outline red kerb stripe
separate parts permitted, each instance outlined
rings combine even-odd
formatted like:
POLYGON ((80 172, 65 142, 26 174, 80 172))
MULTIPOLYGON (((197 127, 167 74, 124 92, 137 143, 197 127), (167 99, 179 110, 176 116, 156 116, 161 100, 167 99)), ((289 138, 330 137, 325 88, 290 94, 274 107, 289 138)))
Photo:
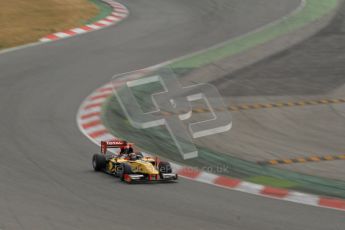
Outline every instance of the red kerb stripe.
POLYGON ((102 106, 103 103, 96 103, 94 104, 90 104, 84 107, 85 110, 93 108, 102 106))
POLYGON ((100 92, 112 92, 113 90, 113 88, 111 87, 104 87, 106 88, 101 88, 96 91, 100 92))
POLYGON ((283 198, 287 196, 289 192, 288 190, 284 189, 269 187, 265 187, 261 192, 261 194, 265 195, 279 198, 283 198))
POLYGON ((109 132, 105 129, 97 131, 87 134, 92 138, 96 138, 103 135, 108 133, 109 132))
POLYGON ((178 174, 182 176, 194 179, 194 178, 198 177, 201 173, 201 172, 195 169, 186 167, 187 168, 183 168, 178 171, 178 174))
POLYGON ((85 129, 86 129, 96 126, 102 124, 101 120, 96 120, 94 121, 93 121, 86 123, 81 126, 85 129))
POLYGON ((117 15, 116 14, 112 14, 112 16, 118 19, 123 19, 125 17, 117 15))
POLYGON ((105 18, 102 20, 107 21, 111 23, 113 23, 113 20, 112 20, 105 18))
POLYGON ((81 26, 80 28, 84 30, 89 31, 93 30, 94 29, 88 26, 81 26))
POLYGON ((107 25, 102 23, 96 22, 93 24, 100 27, 103 27, 107 25))
POLYGON ((102 114, 99 112, 95 112, 87 114, 81 116, 80 118, 83 119, 87 119, 93 117, 99 116, 102 114))
POLYGON ((107 98, 112 94, 110 93, 105 93, 107 94, 103 94, 91 97, 90 99, 91 101, 94 100, 105 98, 107 98))
POLYGON ((59 37, 54 34, 51 34, 44 37, 45 38, 53 40, 59 39, 59 37))
POLYGON ((337 199, 327 198, 323 198, 321 197, 319 201, 319 205, 322 206, 334 208, 345 210, 345 200, 337 199))
POLYGON ((78 34, 76 32, 69 30, 62 32, 68 34, 72 36, 78 34))
POLYGON ((233 188, 238 186, 241 182, 241 180, 227 177, 223 176, 220 176, 213 182, 217 185, 226 186, 224 187, 229 187, 233 188))

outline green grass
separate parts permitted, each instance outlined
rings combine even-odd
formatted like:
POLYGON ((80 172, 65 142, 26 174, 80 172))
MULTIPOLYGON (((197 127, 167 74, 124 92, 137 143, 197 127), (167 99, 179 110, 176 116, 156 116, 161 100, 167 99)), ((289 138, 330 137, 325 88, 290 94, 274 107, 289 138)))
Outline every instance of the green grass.
POLYGON ((267 176, 255 176, 246 179, 247 181, 259 184, 264 185, 275 187, 284 188, 293 188, 298 186, 298 183, 292 181, 281 179, 276 178, 267 176))
POLYGON ((101 0, 88 0, 97 6, 99 10, 99 12, 97 16, 90 19, 84 22, 86 23, 83 24, 91 24, 104 18, 111 14, 112 10, 112 7, 109 5, 105 3, 100 1, 101 0))

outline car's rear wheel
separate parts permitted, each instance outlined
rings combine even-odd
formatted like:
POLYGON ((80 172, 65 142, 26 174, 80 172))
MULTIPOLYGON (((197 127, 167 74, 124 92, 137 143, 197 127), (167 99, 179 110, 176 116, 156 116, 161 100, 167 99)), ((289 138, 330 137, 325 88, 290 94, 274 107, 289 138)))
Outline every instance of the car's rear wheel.
POLYGON ((104 171, 106 167, 106 159, 104 155, 98 154, 94 154, 92 158, 92 164, 95 171, 104 171))

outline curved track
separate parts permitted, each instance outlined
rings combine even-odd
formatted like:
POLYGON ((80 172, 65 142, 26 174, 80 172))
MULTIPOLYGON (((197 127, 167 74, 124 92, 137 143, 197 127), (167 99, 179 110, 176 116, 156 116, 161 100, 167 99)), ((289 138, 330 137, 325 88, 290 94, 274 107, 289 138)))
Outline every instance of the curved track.
POLYGON ((258 0, 254 6, 250 0, 172 0, 166 1, 154 0, 126 1, 131 13, 131 17, 117 27, 49 44, 42 45, 0 55, 0 103, 1 107, 0 134, 1 153, 0 182, 0 229, 131 229, 137 228, 148 229, 299 229, 343 229, 345 222, 343 213, 263 198, 217 188, 208 185, 182 180, 176 184, 130 186, 120 183, 110 176, 93 173, 88 159, 98 148, 81 135, 75 122, 75 114, 83 98, 96 87, 108 81, 114 74, 148 66, 198 50, 232 37, 242 34, 287 14, 297 7, 299 1, 283 0, 258 0))

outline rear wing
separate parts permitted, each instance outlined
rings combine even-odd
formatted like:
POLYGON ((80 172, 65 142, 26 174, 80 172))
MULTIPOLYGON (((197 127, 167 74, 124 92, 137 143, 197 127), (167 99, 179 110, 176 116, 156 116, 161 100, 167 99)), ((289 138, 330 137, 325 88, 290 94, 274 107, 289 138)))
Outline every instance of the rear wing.
POLYGON ((106 154, 108 148, 119 148, 127 146, 127 141, 123 140, 116 140, 112 141, 101 141, 101 152, 102 154, 106 154))

